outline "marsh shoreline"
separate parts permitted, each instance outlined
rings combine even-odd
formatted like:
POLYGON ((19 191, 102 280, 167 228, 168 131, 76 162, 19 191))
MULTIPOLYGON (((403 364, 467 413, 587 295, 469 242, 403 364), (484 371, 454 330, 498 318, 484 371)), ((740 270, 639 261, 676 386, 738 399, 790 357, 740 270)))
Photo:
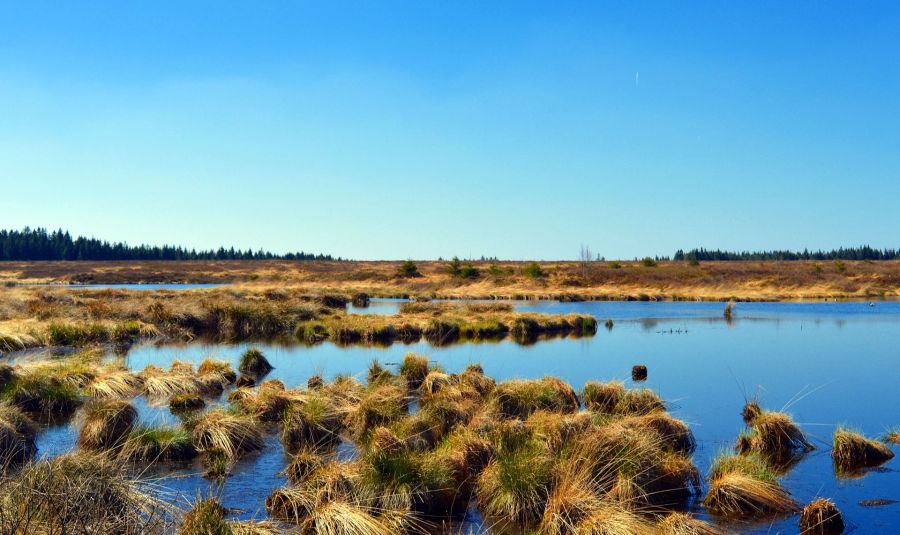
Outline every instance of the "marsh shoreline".
POLYGON ((686 262, 662 261, 650 267, 638 261, 594 261, 584 264, 572 261, 540 261, 540 275, 527 272, 533 262, 485 261, 462 262, 465 267, 475 269, 454 276, 447 261, 415 261, 416 276, 400 276, 401 261, 235 261, 138 261, 0 262, 0 285, 33 283, 76 284, 224 284, 262 288, 275 286, 311 292, 351 294, 364 292, 373 297, 424 297, 448 299, 664 300, 755 301, 855 299, 888 299, 900 297, 900 261, 759 261, 708 262, 692 265, 686 262))

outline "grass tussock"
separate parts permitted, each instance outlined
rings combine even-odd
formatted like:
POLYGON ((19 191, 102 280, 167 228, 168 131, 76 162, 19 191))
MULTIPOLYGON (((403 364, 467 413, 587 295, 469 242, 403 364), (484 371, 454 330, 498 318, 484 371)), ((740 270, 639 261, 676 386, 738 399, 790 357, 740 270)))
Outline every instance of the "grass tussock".
POLYGON ((238 370, 243 374, 258 377, 264 376, 272 370, 272 366, 259 349, 255 348, 250 348, 243 353, 240 359, 238 370))
POLYGON ((168 371, 153 365, 149 365, 138 374, 143 383, 142 392, 146 397, 157 400, 168 399, 176 395, 185 394, 191 394, 198 395, 204 392, 204 386, 195 375, 177 369, 168 371))
POLYGON ((202 397, 196 394, 189 393, 185 394, 177 394, 170 399, 169 404, 169 409, 173 414, 184 413, 201 410, 205 408, 206 404, 202 397))
POLYGON ((572 413, 578 410, 580 404, 574 389, 563 381, 553 377, 546 377, 538 380, 513 380, 500 383, 491 391, 490 402, 497 411, 499 415, 505 418, 517 418, 524 419, 537 410, 565 413, 572 413))
POLYGON ((223 452, 227 458, 233 459, 245 453, 261 450, 264 445, 262 433, 257 424, 249 418, 229 413, 225 411, 216 409, 204 412, 191 422, 192 432, 192 442, 198 451, 203 452, 214 450, 223 452))
POLYGON ((132 372, 127 370, 114 370, 100 375, 91 380, 84 388, 84 393, 90 397, 99 398, 110 398, 129 399, 134 397, 140 392, 143 385, 143 380, 138 376, 132 372))
POLYGON ((893 430, 886 433, 883 439, 885 443, 894 444, 900 444, 900 431, 893 430))
POLYGON ((427 357, 422 356, 414 353, 407 353, 404 357, 399 369, 399 373, 405 378, 410 389, 414 390, 419 388, 427 375, 429 371, 429 363, 427 357))
POLYGON ((790 495, 778 482, 774 473, 764 458, 756 454, 738 455, 721 454, 714 462, 709 483, 710 487, 703 503, 711 512, 730 517, 763 517, 771 515, 790 514, 799 511, 799 506, 790 495))
POLYGON ((197 451, 192 442, 191 433, 181 427, 163 426, 143 426, 133 429, 128 435, 119 451, 119 456, 129 462, 147 465, 159 462, 178 462, 191 460, 197 456, 197 451))
POLYGON ((8 468, 17 466, 32 459, 37 451, 35 440, 38 430, 37 425, 23 412, 16 406, 5 402, 0 404, 0 474, 4 473, 8 468))
POLYGON ((79 415, 80 429, 78 437, 78 445, 84 448, 92 450, 109 450, 118 447, 132 429, 137 418, 137 411, 129 402, 116 399, 104 399, 100 400, 93 400, 85 405, 79 415))
POLYGON ((319 394, 310 394, 291 404, 288 410, 284 413, 282 423, 282 442, 288 451, 297 451, 305 448, 320 449, 329 449, 339 442, 341 433, 344 429, 343 412, 338 403, 329 397, 319 394))
POLYGON ((815 500, 804 507, 801 513, 799 524, 801 535, 838 535, 843 533, 845 526, 842 514, 831 500, 821 498, 815 500))
POLYGON ((667 515, 657 522, 655 529, 654 535, 722 535, 722 533, 708 524, 687 513, 673 512, 667 515))
MULTIPOLYGON (((788 415, 783 413, 766 411, 760 411, 751 416, 749 433, 742 433, 737 442, 737 450, 741 453, 758 453, 770 459, 776 464, 782 464, 800 454, 813 450, 814 446, 808 441, 804 434, 788 415)), ((745 412, 749 410, 745 406, 745 412)))
POLYGON ((173 511, 151 495, 145 484, 130 478, 122 465, 106 456, 83 453, 69 453, 50 459, 31 462, 12 475, 4 477, 0 483, 0 532, 12 534, 117 533, 131 534, 163 532, 170 529, 173 511))
POLYGON ((382 385, 372 387, 365 392, 356 404, 347 409, 347 422, 355 437, 360 440, 366 441, 372 430, 376 427, 383 425, 388 425, 408 414, 409 394, 405 388, 394 385, 382 385))
POLYGON ((200 364, 197 369, 197 373, 202 376, 217 375, 229 384, 233 384, 237 380, 237 375, 232 368, 230 363, 226 361, 220 361, 209 358, 205 358, 200 364))
POLYGON ((616 381, 604 383, 590 381, 585 384, 581 394, 587 409, 606 414, 612 414, 619 403, 625 395, 626 390, 623 383, 616 381))
POLYGON ((550 495, 553 478, 553 455, 545 445, 531 436, 520 422, 513 421, 501 425, 496 434, 497 449, 496 456, 490 460, 478 479, 476 489, 476 497, 480 510, 487 516, 512 522, 535 522, 541 518, 550 495))
POLYGON ((16 406, 35 418, 44 421, 55 421, 70 417, 82 403, 78 384, 63 377, 43 373, 37 370, 30 370, 24 373, 17 374, 15 378, 0 389, 0 401, 6 401, 16 406))
POLYGON ((225 518, 225 508, 214 498, 197 499, 192 508, 185 513, 178 531, 179 535, 233 535, 233 531, 225 518))
POLYGON ((882 443, 869 439, 858 433, 839 427, 834 433, 832 456, 836 470, 840 473, 850 475, 865 468, 874 467, 881 465, 894 457, 893 452, 882 443))

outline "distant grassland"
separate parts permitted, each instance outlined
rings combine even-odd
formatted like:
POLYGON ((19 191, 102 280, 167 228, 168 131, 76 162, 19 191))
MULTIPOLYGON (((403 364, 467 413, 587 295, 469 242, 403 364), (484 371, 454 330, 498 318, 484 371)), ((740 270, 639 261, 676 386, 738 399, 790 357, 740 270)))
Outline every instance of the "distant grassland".
POLYGON ((780 261, 702 262, 695 266, 687 262, 661 261, 653 265, 639 261, 539 262, 537 274, 532 262, 462 262, 452 275, 447 262, 429 261, 413 262, 420 276, 406 277, 398 275, 402 261, 121 261, 95 262, 0 262, 0 283, 121 283, 210 282, 231 283, 256 289, 271 287, 288 288, 310 292, 367 293, 374 297, 419 296, 446 298, 616 299, 719 300, 773 300, 847 298, 869 299, 900 297, 900 261, 780 261))

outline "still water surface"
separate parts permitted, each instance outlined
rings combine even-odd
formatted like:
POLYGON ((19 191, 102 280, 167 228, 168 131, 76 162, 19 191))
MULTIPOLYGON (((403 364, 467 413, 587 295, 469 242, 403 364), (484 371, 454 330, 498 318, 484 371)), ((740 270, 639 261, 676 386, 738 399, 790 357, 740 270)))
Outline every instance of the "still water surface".
MULTIPOLYGON (((554 339, 523 347, 512 341, 432 347, 425 342, 388 347, 338 347, 332 344, 288 347, 258 344, 276 369, 267 377, 283 380, 288 387, 304 385, 308 377, 317 372, 328 378, 346 372, 364 379, 367 366, 376 357, 383 363, 397 363, 407 350, 425 354, 453 373, 476 361, 482 363, 486 373, 499 380, 555 375, 579 388, 588 380, 630 380, 631 365, 643 362, 650 371, 645 384, 667 400, 674 415, 690 423, 699 444, 693 460, 704 474, 718 452, 731 446, 743 426, 740 411, 747 397, 757 396, 765 408, 790 411, 818 447, 788 473, 782 481, 798 500, 805 503, 817 497, 831 497, 842 511, 850 529, 862 533, 895 533, 900 527, 900 504, 872 507, 859 506, 860 499, 900 499, 898 458, 856 480, 836 480, 829 455, 834 426, 845 423, 870 436, 881 436, 889 427, 900 425, 900 357, 900 302, 860 303, 738 303, 733 323, 722 320, 723 303, 667 302, 517 303, 517 309, 552 313, 589 312, 602 321, 609 317, 616 323, 610 331, 602 327, 594 338, 554 339)), ((268 449, 241 462, 223 487, 215 487, 200 476, 200 468, 183 470, 158 482, 184 498, 193 498, 198 492, 219 494, 226 507, 240 509, 242 518, 264 518, 264 501, 273 488, 286 482, 278 473, 287 462, 276 436, 270 435, 268 449)), ((182 346, 136 346, 126 356, 129 367, 138 371, 149 364, 166 366, 175 358, 198 363, 209 354, 236 363, 248 344, 194 344, 182 346)), ((75 433, 67 426, 42 433, 39 445, 43 453, 52 454, 72 448, 75 433)), ((759 533, 797 533, 796 516, 768 523, 736 526, 740 531, 759 533)), ((173 419, 167 410, 150 407, 138 399, 143 420, 173 419)), ((477 527, 479 520, 475 512, 470 520, 477 527)), ((695 512, 705 518, 705 512, 695 505, 695 512)))

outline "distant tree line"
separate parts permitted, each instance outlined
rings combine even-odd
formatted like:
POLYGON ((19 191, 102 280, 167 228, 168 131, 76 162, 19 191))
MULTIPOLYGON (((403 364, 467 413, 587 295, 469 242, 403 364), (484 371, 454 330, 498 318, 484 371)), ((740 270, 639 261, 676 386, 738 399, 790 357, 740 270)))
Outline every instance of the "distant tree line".
POLYGON ((767 260, 890 260, 900 258, 900 250, 894 249, 876 249, 867 245, 853 248, 843 248, 827 251, 810 251, 805 249, 801 252, 784 250, 762 251, 751 252, 747 251, 739 252, 701 249, 695 249, 685 252, 679 249, 672 258, 677 261, 744 261, 767 260))
POLYGON ((331 255, 315 254, 302 252, 282 254, 277 254, 261 250, 255 252, 249 249, 245 251, 221 247, 216 250, 204 250, 188 249, 178 246, 155 246, 143 245, 133 246, 120 242, 108 242, 93 238, 78 237, 73 239, 68 231, 58 230, 50 232, 42 228, 31 229, 27 227, 22 230, 0 230, 0 261, 63 260, 261 260, 272 259, 295 260, 335 260, 331 255))

